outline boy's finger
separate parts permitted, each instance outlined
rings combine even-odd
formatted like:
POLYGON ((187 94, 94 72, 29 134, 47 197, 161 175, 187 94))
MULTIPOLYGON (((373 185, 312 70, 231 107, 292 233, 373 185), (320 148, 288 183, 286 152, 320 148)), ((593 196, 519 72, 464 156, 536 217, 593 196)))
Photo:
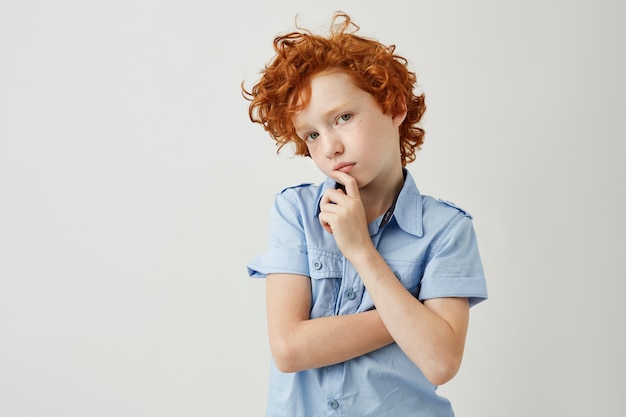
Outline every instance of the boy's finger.
POLYGON ((342 185, 345 190, 346 195, 355 197, 359 197, 359 189, 356 180, 350 175, 341 171, 333 171, 333 177, 336 181, 342 185))

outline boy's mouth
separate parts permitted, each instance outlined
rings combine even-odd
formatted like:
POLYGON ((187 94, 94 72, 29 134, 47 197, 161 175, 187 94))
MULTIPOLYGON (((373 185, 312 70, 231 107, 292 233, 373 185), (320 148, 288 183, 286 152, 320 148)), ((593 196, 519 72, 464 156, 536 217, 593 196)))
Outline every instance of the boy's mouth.
POLYGON ((345 173, 349 173, 353 168, 355 164, 356 163, 338 163, 340 164, 336 164, 333 168, 333 170, 337 171, 341 171, 345 173))

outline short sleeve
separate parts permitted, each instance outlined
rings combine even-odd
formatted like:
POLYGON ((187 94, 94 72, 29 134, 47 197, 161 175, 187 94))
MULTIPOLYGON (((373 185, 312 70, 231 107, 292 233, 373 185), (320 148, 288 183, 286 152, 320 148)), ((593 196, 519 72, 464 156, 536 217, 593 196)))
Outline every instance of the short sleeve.
POLYGON ((246 266, 250 277, 262 278, 271 273, 285 273, 305 275, 309 276, 308 259, 303 220, 296 195, 284 191, 276 195, 269 219, 269 242, 267 251, 246 266))
POLYGON ((466 215, 459 213, 435 241, 422 278, 419 295, 420 300, 445 297, 467 297, 471 307, 487 299, 487 288, 482 264, 478 248, 477 241, 471 218, 466 215))

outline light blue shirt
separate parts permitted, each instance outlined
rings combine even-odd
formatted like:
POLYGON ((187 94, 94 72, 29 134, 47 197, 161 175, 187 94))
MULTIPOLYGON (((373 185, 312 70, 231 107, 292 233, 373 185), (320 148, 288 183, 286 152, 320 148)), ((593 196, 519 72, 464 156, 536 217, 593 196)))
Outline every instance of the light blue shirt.
MULTIPOLYGON (((304 417, 331 416, 354 417, 454 416, 449 400, 437 395, 435 387, 394 343, 378 350, 339 364, 292 373, 281 373, 272 363, 271 367, 267 417, 304 417)), ((411 293, 421 300, 444 297, 467 297, 471 307, 487 298, 487 290, 471 215, 450 203, 420 194, 410 173, 405 170, 405 183, 397 199, 393 215, 387 224, 380 227, 382 215, 368 226, 374 245, 398 278, 411 293)), ((333 187, 335 183, 328 178, 322 185, 304 184, 286 189, 277 194, 270 219, 268 251, 247 266, 250 277, 263 277, 271 273, 286 273, 310 276, 312 285, 311 318, 358 313, 374 308, 373 302, 353 266, 343 257, 332 236, 322 228, 318 220, 319 202, 326 189, 333 187)))

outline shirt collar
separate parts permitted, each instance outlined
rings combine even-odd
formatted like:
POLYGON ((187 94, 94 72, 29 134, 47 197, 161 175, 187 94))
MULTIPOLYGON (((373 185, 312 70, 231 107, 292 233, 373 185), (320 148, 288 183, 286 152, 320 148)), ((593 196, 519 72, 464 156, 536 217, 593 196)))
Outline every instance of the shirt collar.
MULTIPOLYGON (((417 187, 411 174, 406 168, 403 168, 405 179, 403 186, 395 202, 395 206, 393 210, 393 215, 389 222, 395 220, 399 227, 406 232, 419 237, 423 236, 422 217, 422 196, 417 187)), ((319 204, 323 195, 326 190, 335 186, 335 181, 328 177, 321 186, 319 190, 319 194, 316 203, 316 216, 319 215, 320 209, 319 204)), ((380 222, 384 215, 376 220, 380 222)))

